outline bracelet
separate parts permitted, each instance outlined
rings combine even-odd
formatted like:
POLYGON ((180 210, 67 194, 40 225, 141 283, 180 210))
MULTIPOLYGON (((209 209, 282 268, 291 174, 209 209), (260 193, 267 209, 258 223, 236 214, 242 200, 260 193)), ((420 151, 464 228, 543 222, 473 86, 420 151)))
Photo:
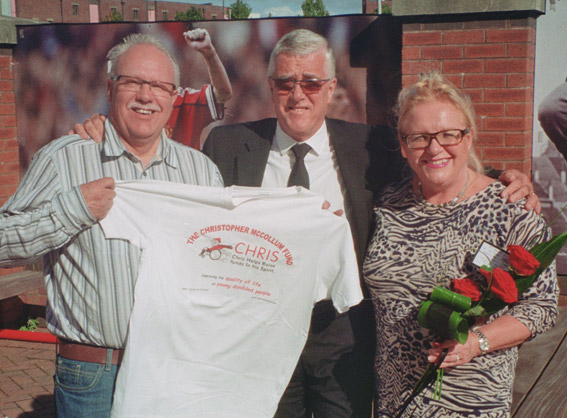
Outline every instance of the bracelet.
POLYGON ((479 343, 479 347, 481 352, 481 355, 485 355, 489 350, 490 348, 490 344, 487 338, 478 328, 475 328, 471 330, 477 335, 479 343))

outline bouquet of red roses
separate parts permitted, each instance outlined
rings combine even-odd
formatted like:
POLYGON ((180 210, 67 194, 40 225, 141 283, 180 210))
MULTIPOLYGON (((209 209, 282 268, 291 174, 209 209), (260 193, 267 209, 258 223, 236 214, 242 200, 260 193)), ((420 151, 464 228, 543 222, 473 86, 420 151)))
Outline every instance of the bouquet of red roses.
MULTIPOLYGON (((509 269, 484 265, 480 270, 487 282, 479 283, 468 278, 456 279, 452 281, 452 290, 442 287, 435 287, 428 300, 421 303, 418 315, 418 321, 421 326, 435 332, 442 340, 453 339, 462 344, 466 343, 470 329, 475 323, 477 318, 490 316, 512 303, 517 302, 520 295, 529 288, 538 276, 549 267, 567 240, 567 232, 552 238, 548 241, 536 245, 529 251, 519 245, 509 245, 508 250, 509 269)), ((414 398, 436 380, 440 391, 442 377, 439 368, 447 353, 446 349, 436 363, 430 365, 417 383, 409 397, 399 409, 396 417, 400 417, 414 398)))

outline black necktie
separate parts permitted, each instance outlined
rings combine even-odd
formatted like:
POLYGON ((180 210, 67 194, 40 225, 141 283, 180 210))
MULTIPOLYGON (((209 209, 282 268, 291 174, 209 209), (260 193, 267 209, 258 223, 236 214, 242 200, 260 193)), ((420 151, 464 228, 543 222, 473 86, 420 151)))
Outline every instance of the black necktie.
POLYGON ((308 189, 309 187, 309 177, 304 161, 305 156, 311 149, 310 145, 303 143, 295 144, 291 149, 295 156, 295 162, 293 166, 287 183, 288 187, 291 186, 302 186, 308 189))

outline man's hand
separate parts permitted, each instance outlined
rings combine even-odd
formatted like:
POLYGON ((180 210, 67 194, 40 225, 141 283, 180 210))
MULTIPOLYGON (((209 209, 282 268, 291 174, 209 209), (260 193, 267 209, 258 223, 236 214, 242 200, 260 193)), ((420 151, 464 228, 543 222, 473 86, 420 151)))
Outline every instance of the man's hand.
POLYGON ((214 50, 210 36, 207 30, 202 28, 198 28, 193 30, 182 33, 186 41, 191 48, 205 56, 209 56, 214 50))
MULTIPOLYGON (((324 210, 328 210, 329 209, 331 205, 329 204, 331 203, 326 200, 325 200, 322 205, 322 209, 324 210)), ((335 211, 332 213, 339 217, 343 216, 344 212, 344 210, 343 209, 339 209, 335 211)))
POLYGON ((108 213, 113 204, 113 199, 116 195, 115 188, 115 182, 113 178, 109 177, 105 177, 98 180, 92 181, 81 185, 80 188, 87 205, 90 211, 97 220, 103 219, 108 213))
POLYGON ((104 138, 104 123, 106 119, 106 116, 100 115, 95 113, 89 118, 84 121, 83 124, 78 123, 74 125, 74 128, 67 133, 70 135, 75 134, 79 135, 83 139, 87 139, 92 138, 96 142, 101 142, 104 138))
POLYGON ((527 175, 515 169, 505 170, 498 179, 507 186, 501 193, 501 197, 506 199, 507 198, 509 202, 513 203, 525 197, 526 199, 525 210, 534 210, 538 215, 541 211, 541 204, 538 197, 534 191, 533 185, 527 175))

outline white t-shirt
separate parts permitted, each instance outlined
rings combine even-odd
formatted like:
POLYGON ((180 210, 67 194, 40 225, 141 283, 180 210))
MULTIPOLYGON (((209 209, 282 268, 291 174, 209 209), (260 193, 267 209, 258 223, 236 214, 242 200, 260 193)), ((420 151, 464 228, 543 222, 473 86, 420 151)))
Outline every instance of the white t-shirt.
POLYGON ((347 220, 321 210, 322 197, 302 188, 274 189, 236 187, 226 188, 205 187, 154 181, 116 183, 117 195, 110 213, 101 223, 108 238, 123 238, 144 249, 130 322, 125 354, 118 376, 112 411, 112 417, 272 417, 293 371, 306 340, 312 307, 317 300, 331 298, 336 309, 341 313, 360 302, 362 296, 352 239, 347 220))

